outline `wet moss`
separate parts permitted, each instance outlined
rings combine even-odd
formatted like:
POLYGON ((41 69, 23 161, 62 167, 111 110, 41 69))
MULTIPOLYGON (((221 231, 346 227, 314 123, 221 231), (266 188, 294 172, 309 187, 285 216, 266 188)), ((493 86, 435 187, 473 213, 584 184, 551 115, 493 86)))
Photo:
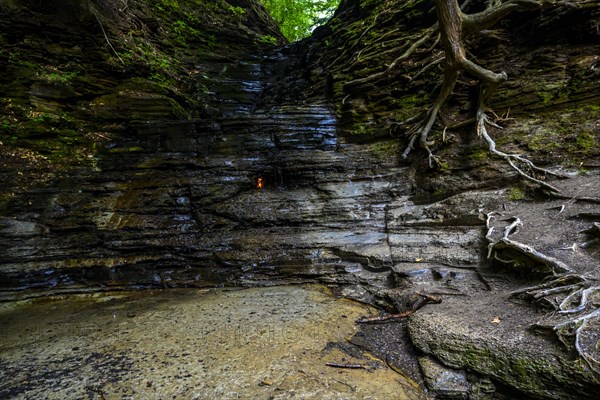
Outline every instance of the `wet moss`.
POLYGON ((392 159, 399 154, 399 141, 390 140, 388 141, 384 141, 375 143, 369 146, 369 151, 382 158, 383 159, 392 159))
POLYGON ((501 348, 491 348, 480 346, 475 343, 465 342, 460 348, 456 349, 440 344, 440 348, 435 350, 434 354, 450 366, 469 369, 484 374, 527 393, 540 395, 549 391, 552 386, 571 381, 574 376, 590 376, 579 360, 570 363, 556 357, 555 362, 550 363, 531 354, 524 352, 505 353, 501 348))
POLYGON ((518 187, 512 187, 508 193, 508 198, 511 200, 515 201, 522 200, 526 197, 526 193, 525 192, 522 188, 518 187))
POLYGON ((596 147, 599 143, 595 136, 588 132, 583 130, 576 138, 576 146, 582 151, 587 152, 596 147))
POLYGON ((489 158, 490 154, 488 150, 483 148, 477 148, 473 150, 472 150, 470 154, 469 155, 469 159, 476 162, 480 162, 485 160, 489 158))

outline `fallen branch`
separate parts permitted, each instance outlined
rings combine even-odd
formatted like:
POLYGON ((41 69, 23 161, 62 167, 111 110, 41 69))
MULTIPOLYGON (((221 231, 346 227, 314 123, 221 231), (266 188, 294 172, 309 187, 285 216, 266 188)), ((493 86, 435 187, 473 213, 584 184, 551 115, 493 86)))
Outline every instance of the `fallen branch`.
POLYGON ((335 368, 350 369, 365 369, 366 367, 365 365, 361 364, 340 363, 335 363, 329 362, 324 365, 335 368))
POLYGON ((370 323, 387 321, 393 319, 400 319, 405 318, 415 313, 419 309, 428 303, 441 303, 441 298, 438 296, 429 295, 416 292, 420 297, 410 309, 400 313, 389 314, 381 316, 363 317, 360 318, 355 322, 360 323, 370 323))
POLYGON ((419 309, 413 309, 400 313, 389 314, 381 316, 362 317, 355 322, 359 323, 366 323, 379 322, 386 321, 392 319, 400 319, 405 318, 415 313, 419 309))

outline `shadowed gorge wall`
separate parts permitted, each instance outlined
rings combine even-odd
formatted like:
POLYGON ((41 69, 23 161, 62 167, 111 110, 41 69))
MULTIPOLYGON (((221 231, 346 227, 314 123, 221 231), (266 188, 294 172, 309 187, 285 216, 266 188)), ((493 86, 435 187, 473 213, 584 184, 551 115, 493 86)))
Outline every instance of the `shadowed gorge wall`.
MULTIPOLYGON (((520 178, 503 160, 491 157, 484 142, 477 137, 474 120, 479 81, 463 73, 432 132, 432 149, 440 162, 430 169, 426 152, 417 148, 405 159, 401 157, 414 124, 436 98, 442 53, 433 34, 421 49, 379 78, 360 85, 348 83, 383 71, 436 22, 432 1, 343 1, 332 20, 303 41, 289 46, 257 1, 202 0, 17 2, 0 0, 0 300, 79 292, 132 288, 245 286, 316 282, 335 285, 340 294, 394 311, 402 308, 418 290, 443 296, 442 306, 429 306, 408 322, 410 337, 419 351, 445 364, 538 398, 591 398, 599 386, 599 375, 562 343, 527 330, 546 314, 526 291, 515 301, 514 293, 553 276, 552 268, 511 251, 490 257, 489 244, 519 215, 523 224, 513 233, 517 239, 572 267, 581 287, 596 287, 599 255, 597 245, 578 246, 591 239, 598 220, 598 167, 600 127, 599 7, 597 1, 574 2, 576 6, 515 13, 484 34, 467 38, 468 55, 490 70, 507 72, 509 78, 487 102, 503 128, 491 131, 501 149, 525 155, 546 168, 572 175, 572 180, 555 180, 562 197, 553 196, 520 178)), ((581 333, 587 350, 597 358, 593 345, 597 319, 581 333)), ((482 11, 485 1, 471 1, 467 12, 482 11)))

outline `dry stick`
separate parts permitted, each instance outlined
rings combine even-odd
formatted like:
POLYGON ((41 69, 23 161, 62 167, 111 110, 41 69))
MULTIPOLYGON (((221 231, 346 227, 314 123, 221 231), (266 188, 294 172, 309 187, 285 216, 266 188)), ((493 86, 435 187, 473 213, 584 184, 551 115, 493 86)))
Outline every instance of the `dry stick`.
POLYGON ((361 364, 349 364, 335 363, 329 362, 324 365, 331 367, 337 368, 354 369, 365 369, 366 367, 365 365, 361 364))
POLYGON ((125 65, 124 61, 122 59, 118 54, 112 45, 102 24, 96 13, 95 12, 93 13, 101 28, 105 38, 108 44, 116 56, 120 61, 123 65, 125 65))
POLYGON ((441 303, 441 297, 416 292, 416 294, 422 297, 425 301, 420 301, 415 304, 412 309, 399 313, 390 314, 382 316, 364 317, 361 318, 356 321, 358 323, 368 323, 386 321, 392 319, 398 319, 405 318, 413 314, 422 307, 429 302, 434 303, 441 303))
POLYGON ((411 315, 417 311, 421 307, 417 307, 417 308, 405 311, 406 312, 384 315, 385 316, 362 317, 355 322, 360 323, 364 323, 379 322, 388 320, 393 319, 399 319, 407 317, 411 315))

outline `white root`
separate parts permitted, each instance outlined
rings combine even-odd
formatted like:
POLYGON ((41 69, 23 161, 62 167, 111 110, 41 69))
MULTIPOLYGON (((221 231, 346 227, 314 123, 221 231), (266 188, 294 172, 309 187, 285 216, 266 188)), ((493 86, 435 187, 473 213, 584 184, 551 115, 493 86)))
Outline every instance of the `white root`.
MULTIPOLYGON (((510 235, 514 233, 516 228, 522 224, 521 220, 517 217, 514 217, 512 223, 505 228, 503 236, 501 239, 495 242, 490 241, 488 248, 488 258, 490 258, 493 250, 508 248, 515 250, 529 257, 534 260, 542 263, 551 268, 554 272, 563 273, 572 272, 572 269, 567 265, 561 261, 553 257, 543 254, 531 246, 516 241, 509 238, 510 235)), ((488 230, 488 235, 485 236, 489 241, 491 233, 489 229, 494 229, 490 227, 491 216, 488 215, 488 219, 486 223, 488 230)))
MULTIPOLYGON (((600 294, 600 286, 596 285, 594 280, 590 280, 583 276, 573 273, 571 268, 561 261, 540 252, 528 245, 512 240, 509 236, 515 233, 517 228, 522 225, 522 221, 514 216, 511 223, 505 227, 502 238, 494 242, 491 236, 495 228, 490 225, 495 213, 487 213, 486 220, 487 233, 486 238, 489 242, 488 250, 490 255, 495 250, 507 248, 519 251, 527 256, 552 268, 552 274, 543 281, 539 285, 518 290, 511 293, 511 297, 523 295, 535 302, 544 302, 556 309, 560 315, 571 315, 581 313, 588 309, 588 313, 578 317, 568 319, 553 326, 547 327, 555 333, 559 341, 569 348, 574 349, 586 365, 595 373, 600 373, 600 360, 597 356, 598 351, 595 347, 590 349, 583 344, 589 322, 600 317, 600 309, 592 299, 600 294), (565 295, 564 299, 559 303, 551 296, 565 295)), ((534 327, 545 327, 536 323, 534 327)))

